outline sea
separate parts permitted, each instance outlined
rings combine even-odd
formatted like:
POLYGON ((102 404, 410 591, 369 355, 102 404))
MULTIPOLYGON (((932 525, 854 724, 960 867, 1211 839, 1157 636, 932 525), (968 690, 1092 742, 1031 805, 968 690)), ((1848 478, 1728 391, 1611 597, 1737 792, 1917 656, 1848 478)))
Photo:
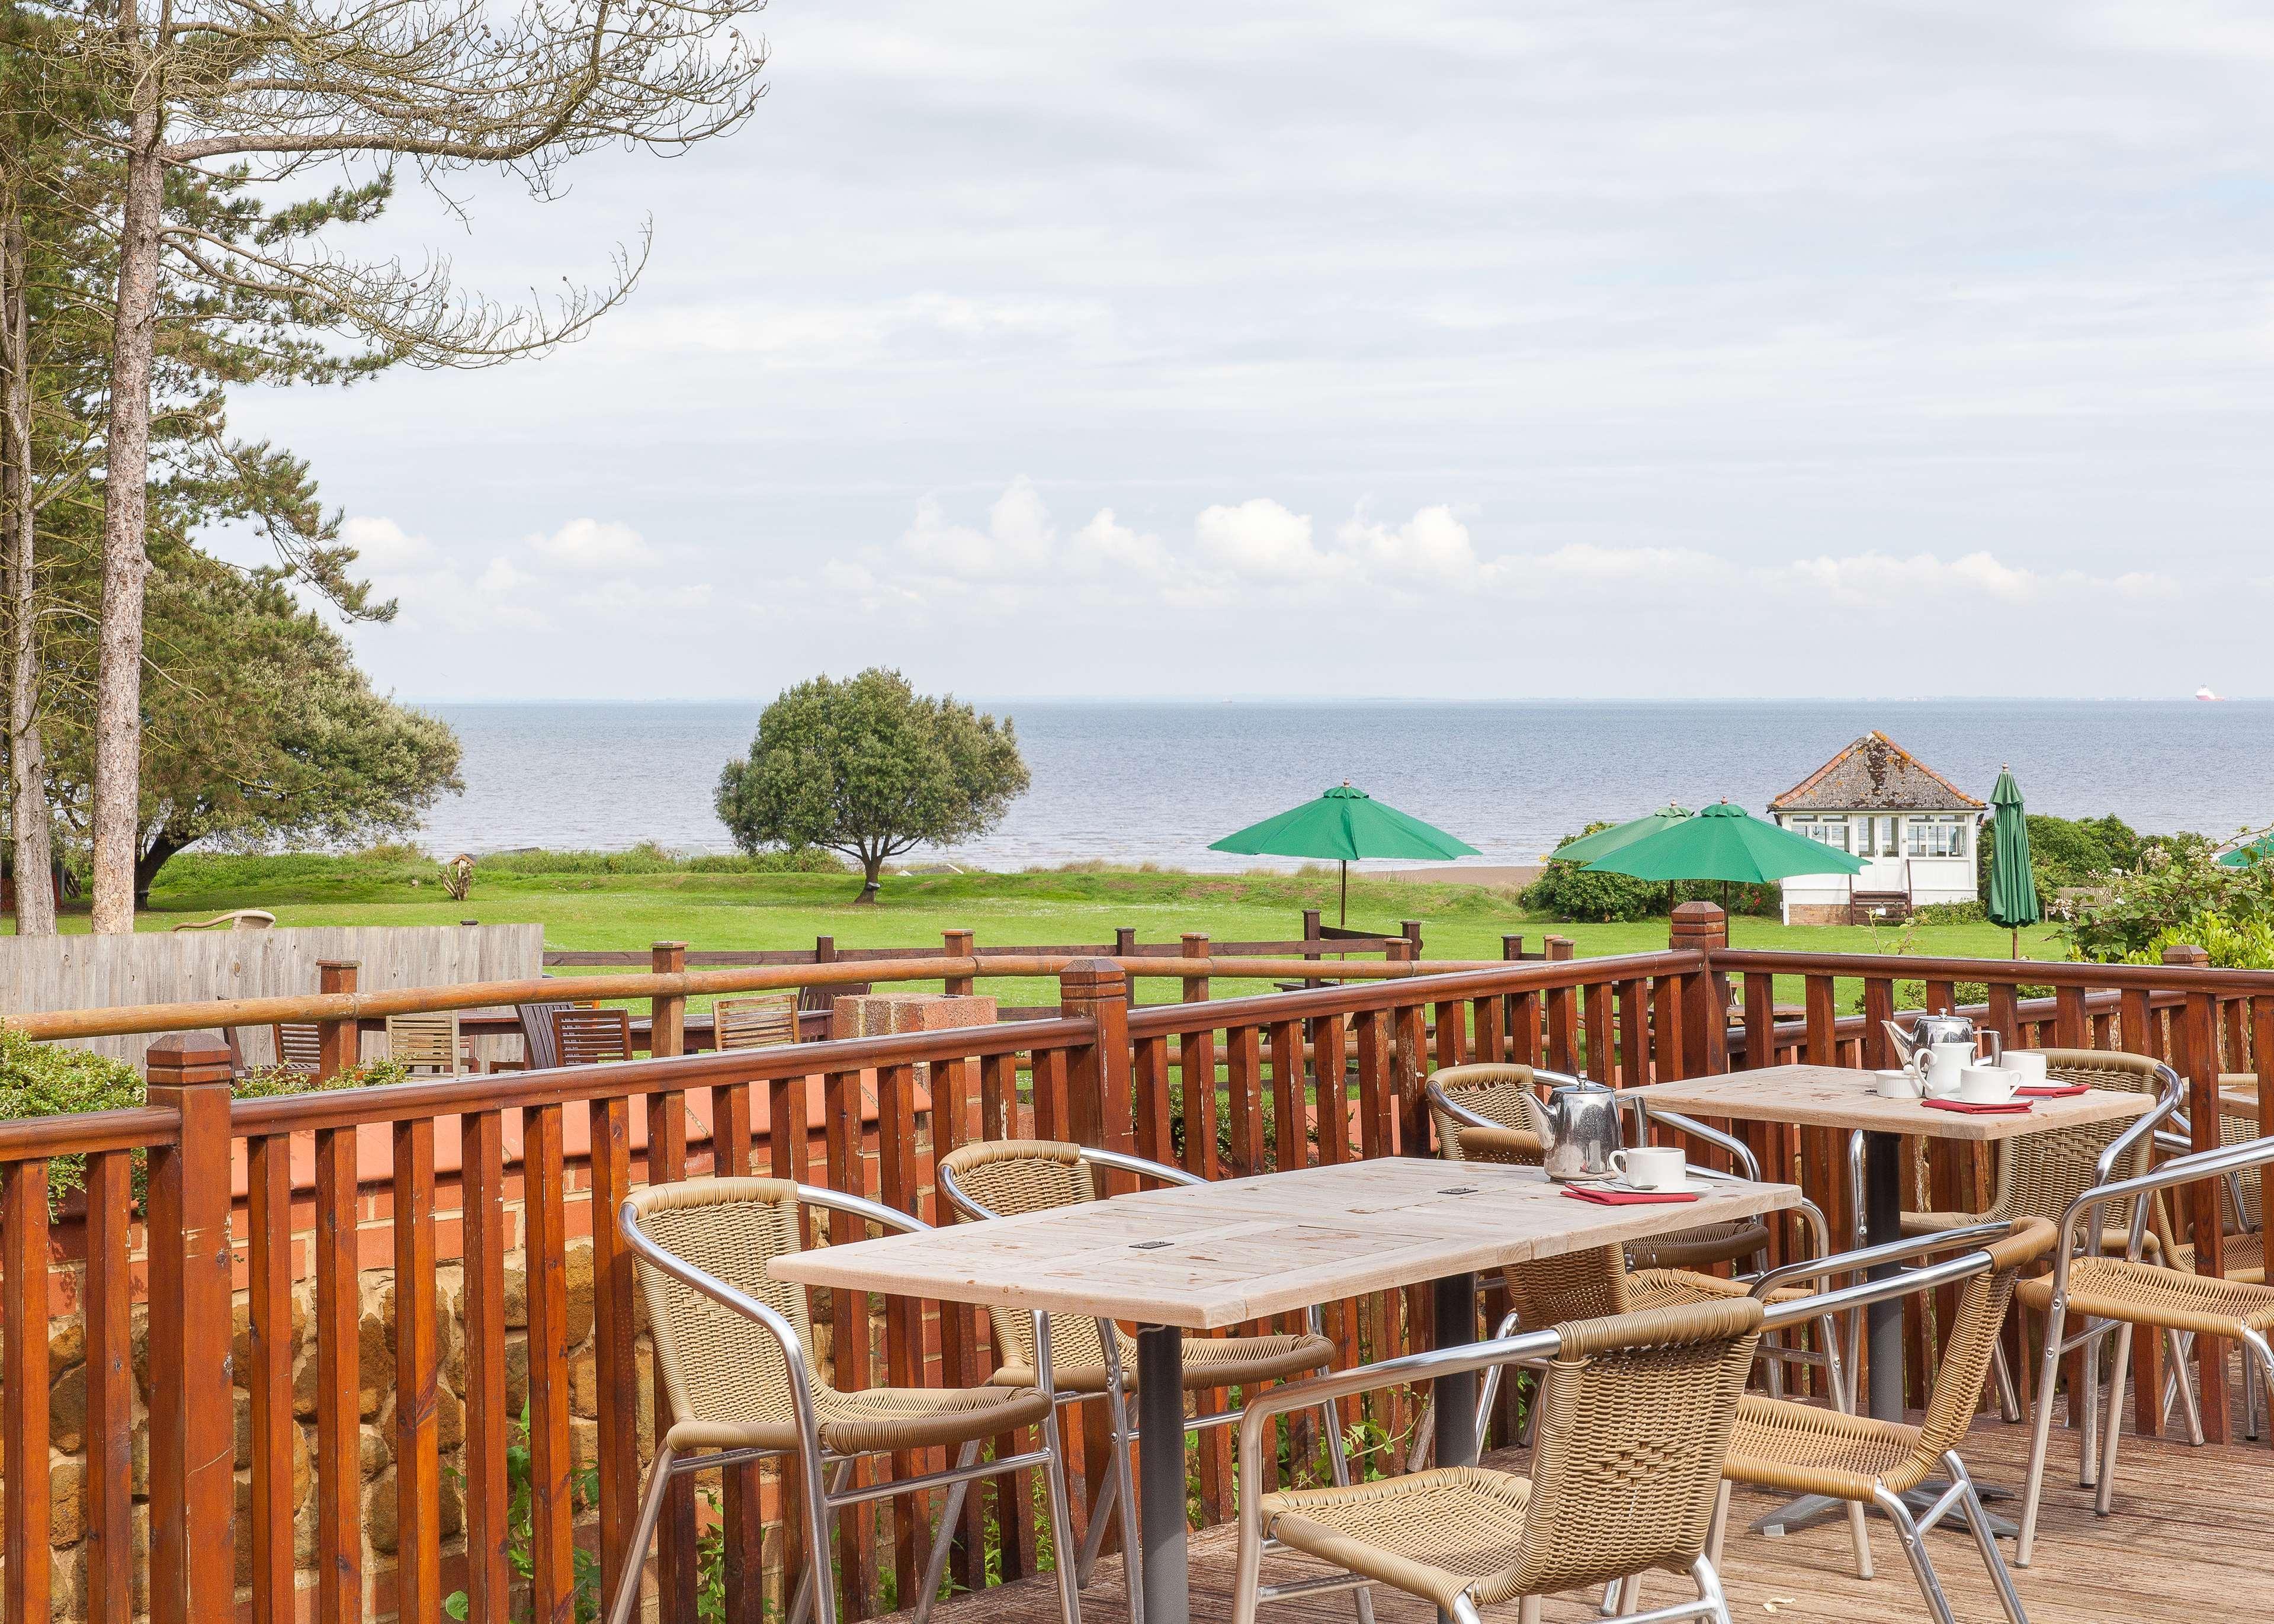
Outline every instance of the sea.
MULTIPOLYGON (((1209 842, 1345 780, 1480 848, 1474 864, 1527 864, 1592 821, 1627 819, 1675 801, 1691 808, 1725 798, 1758 812, 1859 735, 1877 728, 1965 790, 1984 798, 2001 765, 2010 764, 2033 810, 2077 817, 2113 813, 2145 832, 2188 829, 2219 837, 2274 822, 2274 702, 1909 701, 1427 702, 981 702, 1013 723, 1033 784, 992 832, 928 857, 965 868, 1013 869, 1089 861, 1219 871, 1267 866, 1269 860, 1210 853, 1209 842)), ((749 748, 764 702, 428 704, 462 739, 465 791, 433 808, 418 840, 439 856, 536 847, 620 850, 644 841, 690 854, 734 849, 712 805, 721 766, 749 748)))

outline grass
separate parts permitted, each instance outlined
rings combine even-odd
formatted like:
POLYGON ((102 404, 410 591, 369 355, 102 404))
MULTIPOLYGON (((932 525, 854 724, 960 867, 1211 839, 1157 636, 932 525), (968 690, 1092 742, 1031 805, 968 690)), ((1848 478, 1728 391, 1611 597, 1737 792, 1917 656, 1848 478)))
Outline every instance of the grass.
MULTIPOLYGON (((945 929, 971 929, 983 946, 1111 942, 1115 927, 1133 926, 1142 942, 1163 942, 1195 929, 1219 940, 1276 940, 1298 936, 1303 907, 1335 908, 1333 872, 1230 875, 1100 869, 1093 866, 995 875, 887 876, 878 906, 854 906, 857 876, 779 870, 781 861, 722 858, 676 861, 651 849, 627 853, 520 853, 482 860, 468 900, 448 898, 433 862, 405 847, 343 855, 183 855, 164 869, 139 928, 157 930, 237 907, 266 907, 285 926, 540 922, 553 949, 636 949, 665 938, 712 949, 809 947, 817 935, 833 936, 840 947, 937 946, 945 929)), ((1562 924, 1527 915, 1510 891, 1352 877, 1351 923, 1393 931, 1401 919, 1419 919, 1429 958, 1498 959, 1502 934, 1567 936, 1585 957, 1663 949, 1668 937, 1664 918, 1620 924, 1562 924)), ((1790 927, 1750 915, 1732 921, 1736 946, 1829 951, 1894 951, 1895 931, 1862 927, 1790 927)), ((1916 926, 1909 937, 1911 952, 2007 958, 2008 933, 1985 923, 1916 926)), ((2062 958, 2059 934, 2042 927, 2022 933, 2025 956, 2062 958)), ((1055 997, 1047 982, 990 985, 1010 1003, 1038 1003, 1055 997)), ((1150 980, 1139 991, 1145 1002, 1174 996, 1173 982, 1150 980)), ((86 929, 83 903, 66 914, 64 930, 86 929)))

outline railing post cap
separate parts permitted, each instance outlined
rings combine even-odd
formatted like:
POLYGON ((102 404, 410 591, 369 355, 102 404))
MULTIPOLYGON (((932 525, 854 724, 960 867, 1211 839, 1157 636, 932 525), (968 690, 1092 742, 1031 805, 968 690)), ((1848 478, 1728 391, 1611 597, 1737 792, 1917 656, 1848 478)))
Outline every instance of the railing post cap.
POLYGON ((318 969, 359 969, 361 961, 358 959, 321 959, 317 961, 318 969))
POLYGON ((230 1057, 226 1041, 219 1032, 207 1030, 165 1034, 152 1042, 146 1054, 146 1068, 153 1070, 182 1071, 217 1067, 227 1072, 230 1057))
POLYGON ((1673 911, 1673 918, 1677 921, 1721 921, 1724 917, 1723 910, 1718 903, 1704 899, 1693 899, 1677 905, 1673 911))
POLYGON ((651 943, 651 949, 662 951, 686 950, 689 944, 685 941, 666 940, 658 940, 651 943))
POLYGON ((1119 965, 1111 959, 1088 958, 1069 960, 1060 971, 1059 979, 1063 989, 1102 989, 1109 987, 1118 988, 1124 984, 1125 978, 1119 965))

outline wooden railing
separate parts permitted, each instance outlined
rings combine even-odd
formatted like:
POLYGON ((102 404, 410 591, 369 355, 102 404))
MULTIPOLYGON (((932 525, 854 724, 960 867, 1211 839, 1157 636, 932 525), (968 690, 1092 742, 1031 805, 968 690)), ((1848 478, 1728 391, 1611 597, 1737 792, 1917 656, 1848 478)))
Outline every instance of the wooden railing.
MULTIPOLYGON (((1434 1149, 1420 1090, 1430 1070, 1477 1058, 1529 1062, 1626 1086, 1787 1056, 1879 1061, 1898 981, 1923 982, 1928 1008, 1949 1008, 1959 983, 1985 984, 1984 1018, 2010 1034, 2164 1055, 2190 1078, 2197 1140, 2218 1135, 2217 1077, 2274 1051, 2274 974, 1730 951, 1718 909, 1681 909, 1664 952, 1441 968, 1396 962, 1333 966, 1341 985, 1212 1000, 1209 977, 1280 974, 1249 959, 1181 959, 1181 1003, 1131 1007, 1129 975, 1160 973, 1158 959, 1021 964, 1060 982, 1057 1014, 1025 1022, 697 1056, 676 1054, 686 997, 757 977, 811 978, 813 966, 593 978, 651 1001, 657 1056, 639 1062, 231 1102, 226 1053, 209 1034, 171 1035, 152 1048, 147 1109, 0 1125, 0 1307, 7 1323, 0 1417, 6 1624, 47 1617, 52 1580, 50 1476, 17 1465, 51 1458, 48 1320, 56 1297, 86 1316, 85 1617, 129 1624, 134 1590, 131 1312, 148 1297, 150 1614, 162 1624, 205 1624, 233 1607, 236 1540, 248 1545, 251 1615, 261 1624, 386 1615, 433 1620, 459 1589, 473 1620, 573 1619, 580 1583, 606 1590, 626 1568, 650 1392, 631 1270, 609 1215, 640 1184, 747 1169, 853 1191, 934 1222, 936 1158, 965 1140, 1035 1134, 1127 1149, 1214 1177, 1434 1149), (246 1516, 234 1515, 231 1315, 244 1301, 251 1440, 246 1516), (589 1368, 571 1335, 573 1236, 588 1227, 593 1249, 589 1368), (86 1197, 49 1218, 46 1172, 59 1154, 87 1155, 86 1197), (393 1478, 366 1473, 367 1416, 378 1418, 393 1478), (313 1456, 313 1512, 295 1499, 295 1451, 313 1456), (515 1454, 527 1450, 527 1524, 513 1516, 515 1454), (525 1331, 507 1322, 514 1259, 521 1259, 525 1331), (295 1563, 294 1520, 312 1518, 315 1563, 295 1563), (381 1314, 388 1360, 365 1368, 371 1313, 381 1314), (1802 1019, 1779 1021, 1778 978, 1800 995, 1802 1019), (309 1307, 306 1362, 296 1365, 295 1300, 309 1307), (701 1095, 712 1129, 690 1145, 689 1102, 701 1095), (133 1158, 149 1161, 147 1203, 134 1211, 133 1158), (383 1495, 393 1550, 371 1543, 383 1495), (374 1298, 365 1271, 391 1272, 388 1294, 374 1298), (245 1198, 230 1244, 233 1178, 245 1198), (579 1542, 598 1560, 580 1582, 579 1542)), ((735 1468, 700 1519, 692 1486, 674 1500, 653 1556, 663 1619, 693 1618, 704 1527, 717 1527, 729 1619, 755 1620, 804 1563, 772 1472, 735 1468)), ((815 1304, 840 1386, 976 1384, 993 1365, 983 1313, 898 1299, 815 1304)), ((836 1560, 848 1618, 908 1599, 936 1507, 916 1494, 846 1511, 836 1560)), ((950 1571, 966 1587, 1035 1570, 1031 1485, 1013 1478, 971 1498, 950 1571)), ((1428 1294, 1400 1291, 1327 1304, 1326 1323, 1345 1362, 1404 1351, 1429 1336, 1428 1294)), ((1796 1177, 1839 1222, 1848 1213, 1843 1147, 1804 1132, 1746 1130, 1770 1177, 1796 1177)), ((1937 1206, 1978 1207, 1988 1168, 1927 1148, 1928 1197, 1937 1206)), ((324 1019, 342 1030, 394 995, 332 993, 240 1019, 324 1019)), ((1213 1432, 1199 1447, 1199 1507, 1212 1520, 1231 1509, 1228 1439, 1213 1432)), ((1111 1459, 1101 1413, 1080 1431, 1078 1520, 1111 1459)), ((2202 1267, 2221 1267, 2216 1190, 2188 1209, 2202 1267)), ((1412 1424, 1412 1399, 1392 1392, 1367 1417, 1394 1440, 1412 1424)), ((975 956, 922 960, 926 980, 1005 973, 975 956)), ((1935 1320, 1917 1315, 1913 1369, 1931 1380, 1935 1320)), ((2206 1387, 2207 1421, 2225 1427, 2225 1380, 2206 1387)), ((493 988, 455 989, 471 1006, 513 1000, 493 988)), ((147 1032, 184 1018, 177 1008, 132 1016, 147 1032)), ((940 1464, 905 1456, 894 1477, 940 1464)))

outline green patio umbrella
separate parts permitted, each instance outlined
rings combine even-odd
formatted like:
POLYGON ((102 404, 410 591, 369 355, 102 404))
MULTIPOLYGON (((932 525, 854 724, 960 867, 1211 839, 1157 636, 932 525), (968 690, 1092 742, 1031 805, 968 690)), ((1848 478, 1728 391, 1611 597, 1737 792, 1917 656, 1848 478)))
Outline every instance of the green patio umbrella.
POLYGON ((1660 810, 1580 838, 1547 853, 1551 860, 1586 864, 1690 817, 1692 814, 1677 805, 1670 804, 1660 810))
POLYGON ((1992 923, 2008 928, 2012 934, 2012 957, 2018 959, 2018 932, 2021 927, 2037 922, 2040 917, 2032 868, 2032 860, 2022 793, 2008 769, 2003 767, 1992 792, 1993 860, 1987 903, 1987 916, 1992 923))
POLYGON ((1230 853, 1335 860, 1341 865, 1342 923, 1347 920, 1347 868, 1349 861, 1371 858, 1445 859, 1480 854, 1477 849, 1421 821, 1374 800, 1346 781, 1314 800, 1213 842, 1208 849, 1230 853))
POLYGON ((2257 837, 2220 854, 2216 861, 2221 865, 2236 868, 2249 867, 2253 862, 2274 860, 2274 831, 2257 837))
POLYGON ((1741 807, 1723 801, 1585 865, 1588 871, 1615 873, 1651 881, 1713 880, 1722 881, 1725 909, 1729 882, 1758 884, 1801 875, 1860 872, 1865 866, 1860 860, 1755 817, 1741 807))

